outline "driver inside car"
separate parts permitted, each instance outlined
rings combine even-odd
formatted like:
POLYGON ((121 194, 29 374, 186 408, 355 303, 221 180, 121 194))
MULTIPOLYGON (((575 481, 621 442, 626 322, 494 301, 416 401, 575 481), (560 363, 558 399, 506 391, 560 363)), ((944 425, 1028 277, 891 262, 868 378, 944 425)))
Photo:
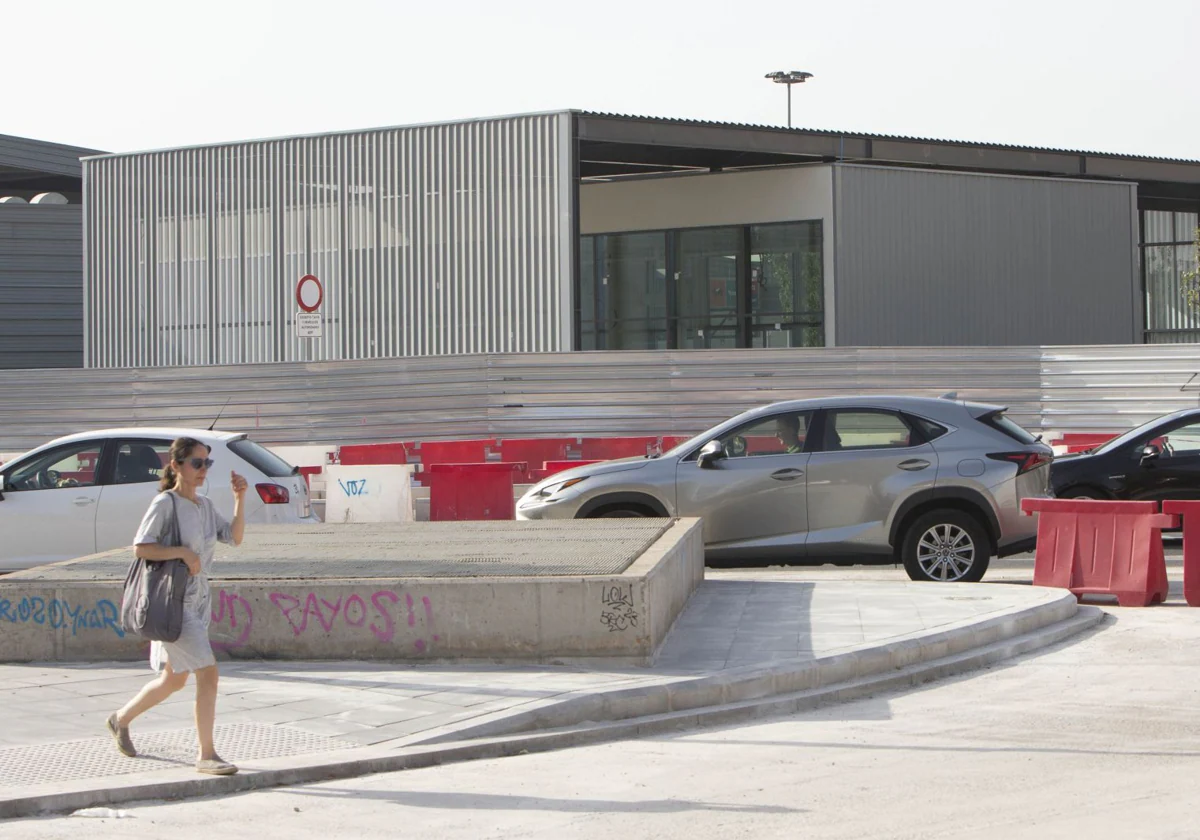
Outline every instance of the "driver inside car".
POLYGON ((794 414, 782 415, 776 419, 776 437, 785 448, 786 454, 797 454, 803 452, 803 441, 800 436, 800 425, 799 416, 794 414))

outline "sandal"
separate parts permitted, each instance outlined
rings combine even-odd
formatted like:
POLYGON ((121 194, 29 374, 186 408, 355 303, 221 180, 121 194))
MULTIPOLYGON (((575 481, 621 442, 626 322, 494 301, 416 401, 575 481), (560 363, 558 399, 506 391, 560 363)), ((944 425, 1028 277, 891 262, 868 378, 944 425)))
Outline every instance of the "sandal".
POLYGON ((136 757, 137 753, 130 736, 128 727, 118 726, 118 713, 112 713, 106 721, 106 726, 113 738, 120 753, 128 757, 136 757))
POLYGON ((201 773, 213 775, 232 775, 237 773, 239 769, 237 766, 218 757, 211 759, 203 759, 196 762, 196 770, 201 773))

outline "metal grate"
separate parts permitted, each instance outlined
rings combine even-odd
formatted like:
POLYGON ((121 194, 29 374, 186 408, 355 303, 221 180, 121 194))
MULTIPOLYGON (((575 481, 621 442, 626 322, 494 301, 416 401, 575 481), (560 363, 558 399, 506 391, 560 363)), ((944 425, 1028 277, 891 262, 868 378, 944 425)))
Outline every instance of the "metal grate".
MULTIPOLYGON (((138 758, 129 758, 117 752, 111 738, 97 738, 78 741, 0 748, 0 788, 25 786, 136 773, 194 765, 196 754, 196 739, 194 727, 136 735, 134 742, 139 752, 138 758)), ((354 744, 278 725, 248 723, 217 726, 213 735, 222 757, 235 763, 310 753, 325 752, 354 748, 354 744)))

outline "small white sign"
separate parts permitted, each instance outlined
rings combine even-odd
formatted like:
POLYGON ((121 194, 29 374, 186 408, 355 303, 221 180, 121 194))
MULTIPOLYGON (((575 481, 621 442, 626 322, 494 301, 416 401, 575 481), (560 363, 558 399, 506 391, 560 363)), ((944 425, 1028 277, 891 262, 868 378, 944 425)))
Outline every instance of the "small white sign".
POLYGON ((310 313, 300 312, 296 314, 296 327, 298 337, 309 338, 318 338, 322 337, 322 329, 323 317, 318 313, 310 313))

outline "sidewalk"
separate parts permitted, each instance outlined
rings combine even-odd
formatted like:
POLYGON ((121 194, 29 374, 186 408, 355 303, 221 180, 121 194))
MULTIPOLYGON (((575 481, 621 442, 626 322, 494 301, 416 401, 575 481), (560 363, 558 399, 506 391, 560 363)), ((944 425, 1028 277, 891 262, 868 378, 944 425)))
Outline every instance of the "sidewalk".
MULTIPOLYGON (((480 664, 400 665, 354 662, 237 661, 223 663, 216 738, 221 755, 243 767, 240 776, 217 779, 195 774, 191 685, 134 723, 132 734, 141 756, 132 760, 117 753, 104 728, 104 719, 153 675, 145 664, 60 664, 0 665, 0 702, 6 723, 0 730, 0 817, 144 798, 198 795, 356 773, 465 758, 581 742, 563 737, 534 746, 529 737, 551 730, 608 726, 615 738, 637 733, 656 714, 666 726, 674 716, 720 709, 732 715, 734 705, 798 696, 811 689, 847 686, 878 675, 890 679, 923 662, 941 663, 935 677, 1012 655, 1005 647, 982 659, 947 664, 947 656, 1042 632, 1019 652, 1049 644, 1095 623, 1099 615, 1074 616, 1074 599, 1059 590, 987 583, 946 586, 862 579, 861 573, 839 580, 800 571, 710 572, 666 640, 655 666, 610 668, 602 664, 543 666, 480 664), (644 721, 620 728, 615 721, 644 721), (477 751, 462 747, 469 738, 477 751)), ((881 689, 861 684, 859 694, 881 689)), ((909 683, 934 677, 908 676, 909 683)))

